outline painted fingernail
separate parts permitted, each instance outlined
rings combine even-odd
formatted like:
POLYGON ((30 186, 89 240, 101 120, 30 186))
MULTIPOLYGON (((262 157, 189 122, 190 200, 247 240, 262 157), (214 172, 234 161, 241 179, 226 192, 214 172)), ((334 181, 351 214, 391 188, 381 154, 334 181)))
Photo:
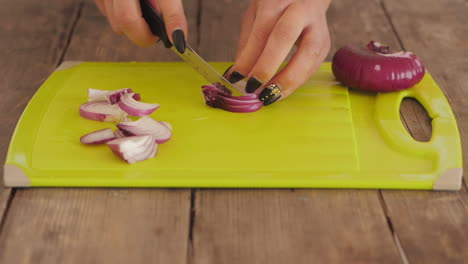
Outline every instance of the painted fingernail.
POLYGON ((234 73, 233 71, 229 77, 229 82, 233 83, 232 84, 236 83, 244 78, 244 75, 243 75, 236 71, 234 71, 234 73))
POLYGON ((281 88, 276 84, 269 84, 268 86, 264 88, 264 90, 260 93, 259 98, 263 103, 265 107, 275 102, 279 99, 281 98, 281 88))
POLYGON ((259 88, 262 84, 261 82, 254 77, 252 77, 247 81, 246 88, 246 92, 248 93, 252 93, 259 88))
POLYGON ((228 67, 223 74, 223 76, 225 76, 229 70, 234 66, 232 65, 228 67))
POLYGON ((185 42, 185 38, 184 33, 181 29, 174 30, 172 36, 174 44, 179 53, 184 53, 186 48, 185 42))

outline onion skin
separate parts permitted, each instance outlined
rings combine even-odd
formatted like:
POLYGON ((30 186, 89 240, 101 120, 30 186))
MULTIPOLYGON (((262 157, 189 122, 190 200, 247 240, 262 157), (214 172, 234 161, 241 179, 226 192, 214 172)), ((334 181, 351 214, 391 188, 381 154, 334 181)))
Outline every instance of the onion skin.
POLYGON ((258 111, 263 107, 263 103, 258 99, 258 95, 254 94, 249 94, 241 96, 233 96, 230 90, 218 83, 214 83, 214 84, 202 86, 202 90, 204 95, 205 101, 207 105, 215 108, 219 108, 231 112, 242 113, 246 113, 258 111))
POLYGON ((425 68, 423 64, 417 56, 410 52, 392 52, 389 47, 384 46, 377 42, 371 41, 367 47, 354 45, 350 45, 340 48, 335 54, 332 61, 332 70, 337 80, 347 87, 360 90, 374 92, 390 92, 397 91, 409 88, 419 83, 424 76, 425 72, 425 68))

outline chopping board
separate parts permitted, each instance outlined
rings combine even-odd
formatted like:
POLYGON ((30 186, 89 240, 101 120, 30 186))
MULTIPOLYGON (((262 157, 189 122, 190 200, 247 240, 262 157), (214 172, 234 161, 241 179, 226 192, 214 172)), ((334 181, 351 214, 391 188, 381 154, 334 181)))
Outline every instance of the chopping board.
MULTIPOLYGON (((230 187, 329 188, 380 188, 457 190, 461 187, 462 167, 460 139, 455 118, 443 93, 428 73, 416 87, 398 92, 381 94, 357 92, 343 87, 334 79, 330 63, 324 63, 314 75, 286 100, 278 102, 255 113, 232 113, 206 106, 200 88, 207 82, 185 63, 94 63, 65 62, 47 80, 36 93, 20 118, 11 141, 4 169, 4 181, 6 186, 89 186, 120 187, 230 187), (105 128, 115 128, 115 124, 84 119, 78 114, 79 106, 87 100, 87 88, 110 90, 130 88, 142 95, 142 101, 161 104, 160 108, 150 116, 157 120, 170 122, 174 128, 172 140, 159 146, 157 157, 130 165, 119 159, 106 145, 92 146, 80 144, 79 138, 86 133, 105 128), (415 98, 424 106, 432 119, 433 134, 429 142, 417 142, 405 129, 400 118, 400 106, 403 98, 415 98)), ((212 63, 221 73, 231 63, 212 63)))

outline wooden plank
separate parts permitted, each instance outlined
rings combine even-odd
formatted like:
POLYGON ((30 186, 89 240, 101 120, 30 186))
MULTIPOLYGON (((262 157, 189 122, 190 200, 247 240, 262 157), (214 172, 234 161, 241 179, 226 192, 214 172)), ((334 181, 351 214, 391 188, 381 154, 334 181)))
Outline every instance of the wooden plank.
MULTIPOLYGON (((50 188, 48 189, 18 189, 10 206, 0 239, 0 263, 169 263, 185 263, 190 217, 190 191, 186 189, 173 190, 165 189, 122 189, 50 188)), ((143 50, 113 33, 104 18, 100 16, 92 1, 86 1, 74 34, 64 59, 71 60, 118 61, 135 60, 173 60, 169 51, 162 52, 162 48, 147 49, 143 50)), ((185 9, 187 14, 191 19, 192 38, 197 38, 196 16, 198 5, 196 1, 186 1, 185 9)), ((49 5, 50 12, 59 13, 55 5, 49 5)))
MULTIPOLYGON (((192 240, 191 263, 360 263, 399 263, 401 259, 381 205, 378 191, 368 190, 357 191, 349 190, 202 190, 196 193, 195 206, 195 217, 192 240)), ((374 1, 335 1, 328 12, 333 42, 332 52, 345 43, 365 41, 372 38, 377 38, 392 44, 397 44, 397 40, 393 34, 380 6, 374 1), (348 14, 360 14, 355 17, 348 14)), ((202 6, 201 37, 200 53, 209 59, 233 60, 238 36, 242 9, 246 7, 247 1, 205 1, 202 6)))
MULTIPOLYGON (((462 147, 464 151, 464 177, 466 184, 468 159, 466 154, 468 134, 468 114, 466 106, 466 99, 468 95, 468 57, 467 40, 468 30, 463 22, 467 22, 468 5, 459 1, 446 1, 442 6, 436 1, 398 1, 384 1, 384 5, 404 47, 418 54, 447 96, 456 115, 462 139, 462 147)), ((410 263, 466 263, 468 259, 468 221, 468 194, 465 186, 459 193, 445 192, 436 193, 425 192, 384 191, 383 196, 388 209, 388 214, 398 235, 403 249, 410 263)), ((417 129, 422 120, 408 120, 416 133, 428 138, 431 132, 427 126, 423 125, 417 129)))
MULTIPOLYGON (((178 56, 166 49, 159 43, 155 46, 144 48, 138 47, 125 37, 114 33, 111 28, 106 19, 92 3, 88 2, 84 5, 82 17, 78 22, 72 42, 70 43, 70 47, 65 56, 65 60, 92 61, 107 61, 111 60, 122 61, 175 61, 180 60, 178 56)), ((189 37, 188 41, 193 48, 197 48, 198 34, 197 17, 198 5, 198 1, 190 1, 186 0, 184 3, 184 9, 187 17, 189 29, 189 37)))
POLYGON ((0 242, 0 263, 185 263, 190 195, 187 190, 115 189, 70 189, 42 189, 18 190, 10 209, 0 242))
MULTIPOLYGON (((37 88, 55 68, 66 46, 69 33, 79 10, 79 2, 70 0, 62 1, 51 0, 47 1, 32 1, 24 0, 12 1, 0 0, 0 50, 0 71, 3 75, 0 79, 0 88, 3 94, 0 98, 0 164, 4 164, 9 142, 17 121, 27 103, 37 88), (52 10, 48 7, 52 5, 56 7, 52 10)), ((7 203, 11 193, 11 189, 0 186, 0 224, 7 207, 7 203)), ((0 181, 3 182, 3 165, 0 174, 0 181)))

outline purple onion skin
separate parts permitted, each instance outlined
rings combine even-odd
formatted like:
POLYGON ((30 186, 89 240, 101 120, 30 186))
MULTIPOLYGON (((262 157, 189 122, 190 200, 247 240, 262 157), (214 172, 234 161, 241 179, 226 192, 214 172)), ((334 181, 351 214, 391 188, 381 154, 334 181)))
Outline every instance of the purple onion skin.
POLYGON ((402 52, 392 53, 389 48, 372 41, 365 47, 354 45, 350 45, 340 48, 335 54, 332 61, 332 71, 338 81, 348 87, 360 90, 375 92, 390 92, 397 91, 409 88, 419 83, 424 76, 425 72, 425 68, 423 64, 417 56, 410 52, 402 52))
POLYGON ((202 86, 205 100, 206 104, 211 107, 215 108, 219 108, 230 112, 243 113, 248 113, 257 111, 262 108, 263 104, 258 98, 257 94, 250 94, 242 96, 233 96, 230 90, 223 86, 218 83, 214 83, 216 84, 202 86))

